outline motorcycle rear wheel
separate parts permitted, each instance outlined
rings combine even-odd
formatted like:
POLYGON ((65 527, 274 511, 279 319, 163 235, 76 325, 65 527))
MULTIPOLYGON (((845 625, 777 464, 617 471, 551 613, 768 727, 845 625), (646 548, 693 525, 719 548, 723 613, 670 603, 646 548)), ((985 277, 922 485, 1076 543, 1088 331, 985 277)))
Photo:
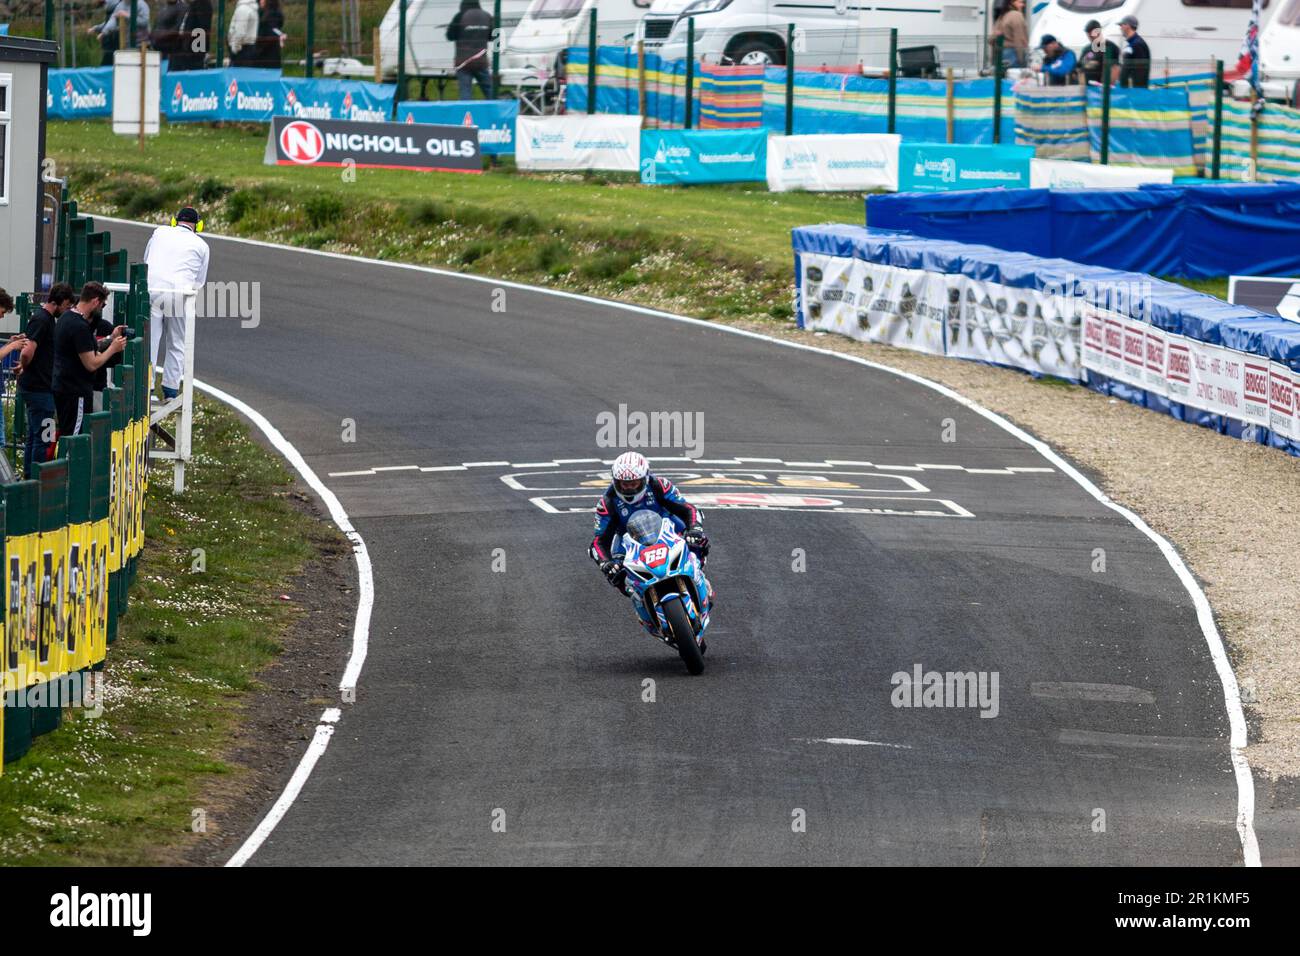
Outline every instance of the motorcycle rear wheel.
POLYGON ((665 603, 663 610, 672 636, 680 655, 690 674, 699 676, 704 670, 704 660, 695 638, 695 634, 684 605, 679 599, 665 603))

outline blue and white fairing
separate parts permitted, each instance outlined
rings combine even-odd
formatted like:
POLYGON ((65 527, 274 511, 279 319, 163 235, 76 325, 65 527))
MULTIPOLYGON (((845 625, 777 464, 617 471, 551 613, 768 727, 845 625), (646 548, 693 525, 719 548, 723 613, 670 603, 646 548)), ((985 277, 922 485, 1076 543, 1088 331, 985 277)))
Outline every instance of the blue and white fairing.
POLYGON ((670 631, 662 608, 667 601, 678 600, 683 604, 699 636, 708 625, 713 593, 697 557, 677 530, 673 520, 650 509, 636 511, 628 520, 621 541, 623 549, 622 562, 627 572, 626 589, 643 626, 654 635, 666 641, 670 631))

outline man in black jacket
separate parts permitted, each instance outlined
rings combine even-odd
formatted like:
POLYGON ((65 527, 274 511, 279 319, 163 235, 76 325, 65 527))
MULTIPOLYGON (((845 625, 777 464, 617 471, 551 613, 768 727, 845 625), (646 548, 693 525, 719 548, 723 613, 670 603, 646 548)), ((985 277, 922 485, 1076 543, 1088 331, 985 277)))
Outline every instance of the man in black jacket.
POLYGON ((27 415, 26 442, 24 452, 24 474, 26 478, 34 478, 34 464, 50 460, 56 437, 56 411, 53 394, 54 330, 57 318, 74 303, 76 296, 71 286, 66 283, 57 283, 52 287, 43 303, 31 313, 25 331, 27 341, 20 356, 17 390, 22 394, 27 415))
POLYGON ((484 99, 492 99, 493 95, 490 57, 488 51, 493 36, 493 17, 480 7, 478 0, 461 0, 460 9, 447 27, 446 38, 455 43, 455 67, 457 76, 459 100, 472 99, 474 81, 478 83, 484 99))
POLYGON ((1081 50, 1078 60, 1080 69, 1089 83, 1101 83, 1105 60, 1107 56, 1112 66, 1119 62, 1120 52, 1119 47, 1111 41, 1104 38, 1102 25, 1096 20, 1090 20, 1084 28, 1090 43, 1081 50))
POLYGON ((188 12, 188 7, 184 0, 168 0, 158 13, 151 36, 151 42, 154 48, 167 58, 169 69, 183 69, 190 54, 188 36, 183 32, 188 12))
POLYGON ((93 281, 84 285, 79 301, 61 315, 55 324, 54 335, 53 389, 59 438, 82 433, 86 416, 92 412, 96 373, 126 347, 125 326, 115 327, 110 338, 101 341, 95 336, 94 326, 108 298, 108 292, 101 283, 93 281))
POLYGON ((1111 70, 1114 80, 1120 87, 1131 87, 1144 88, 1148 86, 1151 67, 1151 52, 1146 42, 1137 32, 1139 25, 1137 18, 1131 15, 1127 15, 1120 20, 1120 28, 1126 42, 1120 53, 1120 62, 1111 70))

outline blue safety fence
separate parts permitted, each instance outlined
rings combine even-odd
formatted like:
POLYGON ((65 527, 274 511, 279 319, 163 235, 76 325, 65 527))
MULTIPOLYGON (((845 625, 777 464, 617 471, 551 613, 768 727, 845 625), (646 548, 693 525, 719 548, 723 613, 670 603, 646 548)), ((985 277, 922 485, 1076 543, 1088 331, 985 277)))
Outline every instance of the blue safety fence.
POLYGON ((518 116, 518 100, 433 101, 404 101, 398 105, 397 118, 399 122, 444 125, 478 126, 481 152, 485 155, 505 155, 515 153, 515 123, 518 116))
POLYGON ((942 194, 908 193, 870 195, 866 201, 867 221, 873 228, 903 230, 922 236, 984 244, 1005 250, 1068 258, 1111 268, 1179 277, 1210 278, 1228 275, 1280 275, 1300 273, 1300 184, 1209 184, 1153 185, 1121 190, 979 190, 942 194))
MULTIPOLYGON (((898 313, 893 318, 925 317, 940 328, 928 348, 911 343, 904 346, 969 359, 954 349, 948 330, 965 321, 960 303, 976 288, 984 294, 992 283, 1005 293, 1025 292, 1038 309, 1019 312, 1021 326, 1049 324, 1043 313, 1060 317, 1071 313, 1064 305, 1078 303, 1083 317, 1075 325, 1075 340, 1085 352, 1093 346, 1102 363, 1114 362, 1114 375, 1096 370, 1085 360, 1077 376, 1092 389, 1223 433, 1300 455, 1300 325, 1139 273, 939 238, 923 238, 906 232, 847 225, 821 225, 793 229, 799 327, 828 328, 823 309, 841 304, 854 291, 848 262, 859 261, 910 272, 866 287, 858 312, 863 321, 888 322, 881 311, 898 313), (946 309, 912 299, 928 274, 940 276, 946 309), (809 256, 820 265, 815 271, 804 268, 809 256), (1239 413, 1225 413, 1224 404, 1242 406, 1239 413), (825 256, 840 260, 827 272, 825 256), (1217 376, 1225 386, 1210 390, 1217 376)), ((859 332, 856 325, 834 331, 859 332)), ((1032 369, 1028 359, 1015 367, 1032 369)), ((1009 328, 1018 321, 1008 312, 1009 328)), ((962 194, 940 197, 949 202, 962 194)))
MULTIPOLYGON (((644 83, 635 49, 602 45, 597 48, 595 112, 636 116, 641 110, 641 91, 644 87, 644 114, 654 126, 679 126, 685 123, 686 63, 644 53, 644 83)), ((698 64, 693 77, 693 125, 705 128, 765 127, 785 132, 786 68, 769 66, 764 72, 751 67, 698 64)), ((797 134, 888 132, 888 81, 840 71, 803 71, 796 67, 794 74, 793 132, 797 134)), ((910 140, 940 142, 947 139, 947 81, 901 78, 896 81, 895 132, 910 140)), ((993 141, 994 80, 987 78, 954 82, 954 143, 990 145, 993 141)), ((567 50, 567 109, 583 113, 588 107, 588 49, 577 47, 567 50)), ((1012 143, 1016 130, 1012 83, 1004 80, 1001 142, 1012 143)))
MULTIPOLYGON (((1109 162, 1126 165, 1173 167, 1176 175, 1193 175, 1198 171, 1192 131, 1192 116, 1187 88, 1146 89, 1115 87, 1110 91, 1109 144, 1109 162)), ((1089 86, 1087 93, 1087 104, 1090 145, 1093 161, 1100 161, 1102 141, 1102 90, 1100 86, 1089 86)))
MULTIPOLYGON (((793 120, 794 134, 857 133, 888 133, 888 80, 836 72, 804 72, 795 68, 793 120)), ((896 80, 895 130, 905 141, 944 142, 947 137, 947 81, 901 78, 896 80)), ((960 144, 993 144, 994 79, 954 81, 953 142, 960 144)), ((764 80, 763 122, 769 129, 785 130, 786 70, 768 67, 764 80)), ((1002 143, 1014 142, 1015 126, 1013 89, 1010 81, 1003 81, 1002 143)))

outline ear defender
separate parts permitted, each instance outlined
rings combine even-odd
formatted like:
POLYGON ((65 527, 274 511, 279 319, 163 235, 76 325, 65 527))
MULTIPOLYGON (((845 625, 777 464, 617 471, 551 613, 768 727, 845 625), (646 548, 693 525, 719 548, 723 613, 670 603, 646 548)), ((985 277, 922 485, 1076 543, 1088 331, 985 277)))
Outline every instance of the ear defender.
POLYGON ((174 215, 170 220, 170 224, 173 228, 178 225, 178 221, 174 215))
POLYGON ((201 233, 204 229, 204 221, 200 219, 196 225, 196 233, 201 233))

